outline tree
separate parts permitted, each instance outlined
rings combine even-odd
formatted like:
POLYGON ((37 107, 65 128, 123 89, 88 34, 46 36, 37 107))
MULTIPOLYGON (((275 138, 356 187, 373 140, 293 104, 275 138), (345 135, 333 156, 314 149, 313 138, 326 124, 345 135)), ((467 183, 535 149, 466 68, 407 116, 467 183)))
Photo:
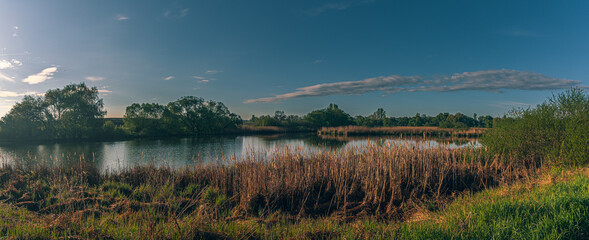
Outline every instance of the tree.
POLYGON ((103 102, 98 96, 98 91, 96 87, 89 88, 83 83, 71 84, 66 86, 62 89, 53 89, 48 91, 45 95, 45 101, 47 104, 47 108, 50 115, 50 119, 56 121, 56 130, 58 138, 71 139, 75 139, 93 137, 97 136, 101 129, 102 125, 102 119, 106 113, 103 102))
POLYGON ((312 126, 317 128, 322 127, 329 127, 350 125, 354 124, 352 117, 339 108, 336 104, 330 104, 328 108, 324 109, 318 110, 313 111, 305 116, 304 120, 308 121, 312 126))
POLYGON ((45 138, 46 130, 49 129, 49 119, 47 118, 48 114, 46 108, 46 104, 42 97, 25 96, 21 102, 17 102, 8 113, 4 116, 0 122, 0 126, 1 132, 4 137, 10 137, 18 139, 22 139, 45 138))
POLYGON ((96 87, 88 88, 84 83, 67 85, 62 89, 54 89, 47 91, 44 97, 25 96, 22 102, 15 105, 11 110, 2 120, 2 135, 16 137, 26 139, 32 138, 75 139, 87 138, 100 136, 102 131, 102 119, 105 114, 104 108, 102 100, 98 96, 98 91, 96 87))
POLYGON ((123 119, 126 128, 130 131, 139 135, 146 136, 165 135, 166 133, 164 126, 163 117, 166 110, 165 106, 155 103, 144 103, 140 104, 134 103, 126 108, 126 111, 123 119))
POLYGON ((200 133, 209 133, 220 132, 226 129, 237 127, 237 125, 242 124, 242 119, 235 114, 231 113, 223 103, 219 102, 209 101, 205 102, 202 98, 191 96, 185 96, 174 102, 170 102, 166 108, 167 110, 164 115, 164 122, 166 123, 166 127, 171 133, 184 135, 185 134, 193 135, 200 133))

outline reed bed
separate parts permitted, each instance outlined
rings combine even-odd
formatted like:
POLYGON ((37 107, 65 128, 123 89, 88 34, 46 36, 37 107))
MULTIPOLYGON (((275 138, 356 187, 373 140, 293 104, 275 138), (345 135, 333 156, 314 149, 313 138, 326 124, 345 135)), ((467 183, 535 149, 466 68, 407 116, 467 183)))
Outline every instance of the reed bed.
POLYGON ((478 148, 450 149, 435 147, 421 149, 414 146, 370 145, 360 148, 352 148, 339 151, 317 151, 309 153, 296 148, 283 147, 269 154, 252 154, 242 159, 233 159, 233 163, 197 165, 189 168, 177 169, 152 165, 128 168, 118 172, 100 173, 92 164, 81 162, 71 167, 48 167, 40 165, 33 167, 12 166, 6 165, 0 169, 0 183, 3 187, 0 196, 3 201, 44 214, 93 209, 97 206, 102 210, 115 211, 156 207, 166 208, 166 214, 199 214, 208 213, 207 218, 218 219, 230 217, 264 216, 279 212, 294 216, 316 217, 332 215, 345 218, 371 216, 387 219, 402 219, 412 202, 443 200, 465 191, 477 191, 484 188, 527 178, 538 172, 539 164, 529 164, 524 161, 508 161, 498 158, 489 158, 478 148))
POLYGON ((444 137, 452 136, 467 137, 475 137, 480 136, 488 130, 484 128, 471 128, 462 130, 458 129, 422 126, 420 127, 407 126, 385 127, 374 127, 352 126, 345 126, 341 127, 323 127, 318 130, 319 135, 336 135, 351 136, 374 135, 383 135, 406 136, 415 136, 444 137))

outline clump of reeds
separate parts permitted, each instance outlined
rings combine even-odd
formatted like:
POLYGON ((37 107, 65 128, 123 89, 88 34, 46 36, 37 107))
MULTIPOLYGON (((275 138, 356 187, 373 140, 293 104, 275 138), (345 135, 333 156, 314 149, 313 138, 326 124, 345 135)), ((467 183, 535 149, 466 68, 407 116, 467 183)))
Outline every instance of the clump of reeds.
POLYGON ((485 133, 487 129, 483 128, 454 129, 450 128, 444 128, 429 126, 422 126, 418 127, 414 126, 379 127, 349 126, 343 126, 341 127, 323 127, 317 131, 321 135, 337 135, 352 136, 375 135, 411 136, 438 137, 447 137, 451 136, 460 137, 478 137, 485 133))

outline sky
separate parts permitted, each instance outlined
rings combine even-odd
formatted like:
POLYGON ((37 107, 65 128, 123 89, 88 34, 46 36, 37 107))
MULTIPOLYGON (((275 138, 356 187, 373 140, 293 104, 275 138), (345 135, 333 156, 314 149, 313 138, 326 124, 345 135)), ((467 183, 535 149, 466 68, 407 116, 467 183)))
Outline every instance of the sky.
POLYGON ((82 82, 98 88, 109 117, 121 117, 131 103, 168 103, 184 96, 195 96, 224 103, 231 111, 247 119, 254 115, 273 114, 277 110, 300 115, 335 104, 353 116, 369 114, 382 107, 389 116, 413 116, 417 113, 435 115, 441 112, 501 116, 513 108, 535 106, 554 94, 575 86, 584 88, 589 85, 589 1, 419 1, 352 0, 242 1, 150 1, 112 0, 90 1, 62 0, 0 0, 0 117, 25 95, 41 95, 48 90, 82 82))

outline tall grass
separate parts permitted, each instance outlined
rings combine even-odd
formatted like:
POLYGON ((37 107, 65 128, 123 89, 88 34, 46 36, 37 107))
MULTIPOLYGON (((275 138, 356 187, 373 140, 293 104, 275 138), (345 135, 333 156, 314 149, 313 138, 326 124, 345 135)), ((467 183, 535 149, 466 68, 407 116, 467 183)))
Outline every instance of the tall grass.
POLYGON ((211 209, 212 217, 226 217, 225 212, 231 210, 231 214, 252 215, 267 215, 277 211, 299 216, 323 216, 335 213, 344 216, 355 215, 361 212, 386 218, 398 218, 403 216, 403 206, 415 200, 432 199, 442 199, 462 191, 475 191, 491 186, 532 176, 537 170, 539 165, 490 159, 477 148, 449 149, 434 147, 424 149, 413 146, 375 145, 339 151, 320 151, 309 154, 295 148, 278 149, 271 154, 253 154, 232 164, 216 164, 202 165, 178 170, 166 167, 141 166, 125 169, 119 172, 102 174, 92 165, 81 163, 72 167, 19 167, 5 166, 0 169, 0 184, 4 187, 0 194, 0 198, 13 203, 29 202, 30 208, 52 212, 58 212, 71 207, 75 210, 81 210, 79 205, 103 203, 106 207, 124 200, 126 205, 133 201, 145 203, 164 203, 176 207, 183 206, 195 199, 220 209, 211 209))

